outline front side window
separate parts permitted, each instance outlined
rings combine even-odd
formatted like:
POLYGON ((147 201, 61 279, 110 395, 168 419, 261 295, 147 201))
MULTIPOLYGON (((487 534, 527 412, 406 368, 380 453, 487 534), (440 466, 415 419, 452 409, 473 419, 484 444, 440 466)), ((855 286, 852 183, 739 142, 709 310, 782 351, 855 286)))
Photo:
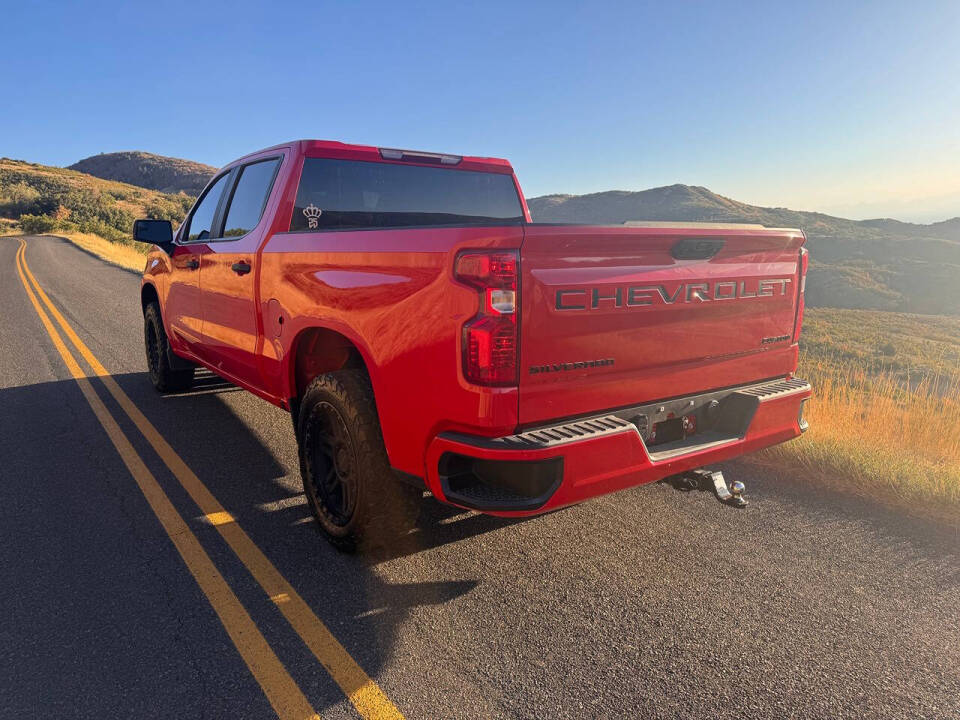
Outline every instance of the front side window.
POLYGON ((294 231, 354 228, 375 228, 453 224, 519 223, 523 221, 523 212, 512 176, 505 174, 374 162, 305 158, 290 229, 294 231))
POLYGON ((223 237, 236 237, 244 235, 254 228, 259 222, 264 210, 280 158, 275 158, 254 163, 243 167, 235 188, 226 216, 223 237))
POLYGON ((211 238, 212 226, 220 198, 226 185, 226 180, 230 173, 224 173, 213 185, 196 206, 191 216, 187 234, 187 241, 203 241, 211 238))

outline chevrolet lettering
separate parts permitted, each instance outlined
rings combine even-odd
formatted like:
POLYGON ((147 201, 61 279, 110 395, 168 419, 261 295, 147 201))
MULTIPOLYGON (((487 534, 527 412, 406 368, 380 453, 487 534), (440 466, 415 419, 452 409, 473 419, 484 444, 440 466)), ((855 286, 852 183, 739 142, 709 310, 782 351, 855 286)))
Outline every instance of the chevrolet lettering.
POLYGON ((723 280, 704 282, 683 283, 676 285, 647 285, 557 289, 555 296, 555 309, 560 311, 575 310, 646 307, 663 305, 763 298, 786 295, 793 278, 767 278, 756 280, 723 280))

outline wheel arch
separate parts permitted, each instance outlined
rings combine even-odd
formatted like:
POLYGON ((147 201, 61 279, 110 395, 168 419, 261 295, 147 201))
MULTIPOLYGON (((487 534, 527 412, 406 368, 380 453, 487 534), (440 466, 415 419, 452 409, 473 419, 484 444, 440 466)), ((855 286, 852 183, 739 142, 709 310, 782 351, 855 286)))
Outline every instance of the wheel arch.
POLYGON ((376 388, 368 352, 364 347, 346 334, 328 326, 314 325, 300 329, 291 345, 287 363, 287 376, 289 391, 289 399, 291 410, 295 409, 307 386, 318 375, 346 368, 356 368, 365 370, 374 388, 374 395, 376 399, 376 388))
POLYGON ((168 361, 171 367, 176 370, 187 370, 196 366, 193 362, 178 355, 169 339, 171 337, 170 333, 170 329, 160 301, 159 294, 155 285, 151 282, 145 281, 141 288, 141 306, 142 312, 145 316, 148 306, 152 303, 156 302, 159 312, 159 320, 168 338, 167 347, 167 353, 168 361))
POLYGON ((145 282, 141 288, 141 308, 144 312, 151 302, 157 302, 159 306, 159 294, 154 284, 150 282, 145 282))

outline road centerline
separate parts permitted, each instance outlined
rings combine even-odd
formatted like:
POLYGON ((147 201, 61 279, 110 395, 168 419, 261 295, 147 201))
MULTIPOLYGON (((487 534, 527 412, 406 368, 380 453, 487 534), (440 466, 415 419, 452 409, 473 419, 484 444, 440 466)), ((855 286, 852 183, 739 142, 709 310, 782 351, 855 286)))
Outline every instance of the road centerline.
POLYGON ((67 337, 157 454, 220 534, 267 595, 365 720, 403 720, 403 715, 377 684, 360 666, 292 586, 202 482, 118 384, 49 298, 30 270, 26 260, 24 243, 22 251, 22 263, 30 282, 67 337))
POLYGON ((302 720, 319 717, 269 645, 257 626, 187 524, 172 503, 92 386, 35 295, 26 276, 25 242, 21 240, 15 259, 18 274, 29 299, 49 336, 98 421, 108 436, 168 536, 211 605, 251 673, 260 685, 273 709, 282 720, 302 720))

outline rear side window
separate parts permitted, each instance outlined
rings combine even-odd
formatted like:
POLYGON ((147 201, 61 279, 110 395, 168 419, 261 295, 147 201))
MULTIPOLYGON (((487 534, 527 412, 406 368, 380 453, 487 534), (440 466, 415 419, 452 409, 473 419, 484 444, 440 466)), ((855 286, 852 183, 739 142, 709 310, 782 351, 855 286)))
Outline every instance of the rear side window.
POLYGON ((512 176, 502 174, 372 162, 306 158, 304 164, 290 229, 294 231, 352 228, 374 228, 473 223, 511 223, 523 221, 523 212, 512 176))
POLYGON ((230 173, 225 173, 212 185, 210 189, 196 205, 191 215, 187 235, 187 241, 201 241, 211 238, 212 225, 221 196, 226 185, 226 180, 230 173))
POLYGON ((266 204, 279 162, 279 157, 244 166, 235 187, 226 216, 223 237, 236 237, 244 235, 254 228, 259 222, 266 204))

